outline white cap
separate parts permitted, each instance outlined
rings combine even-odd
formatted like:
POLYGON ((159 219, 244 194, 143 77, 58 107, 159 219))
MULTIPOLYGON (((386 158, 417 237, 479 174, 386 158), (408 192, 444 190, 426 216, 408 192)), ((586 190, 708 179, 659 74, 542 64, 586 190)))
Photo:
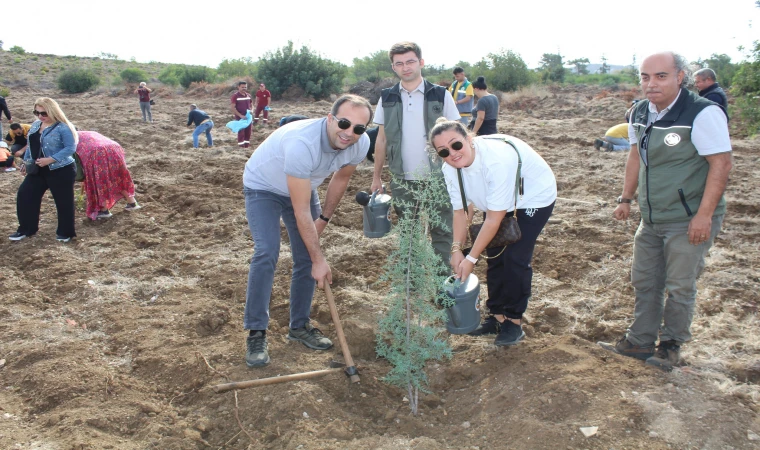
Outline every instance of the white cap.
POLYGON ((8 148, 8 146, 6 142, 0 142, 0 147, 4 148, 8 148))

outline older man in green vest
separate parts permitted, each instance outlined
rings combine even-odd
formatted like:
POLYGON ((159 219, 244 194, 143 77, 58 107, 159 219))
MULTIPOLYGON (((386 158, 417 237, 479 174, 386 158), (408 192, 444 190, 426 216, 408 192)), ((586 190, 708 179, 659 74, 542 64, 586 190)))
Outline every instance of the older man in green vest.
MULTIPOLYGON (((423 79, 421 72, 424 64, 420 47, 414 42, 401 42, 393 46, 389 52, 392 68, 401 81, 392 87, 383 90, 376 109, 374 121, 379 125, 374 154, 374 174, 371 189, 374 192, 382 187, 381 175, 386 159, 393 178, 391 188, 394 198, 413 204, 410 188, 432 174, 443 179, 441 169, 442 161, 435 152, 428 149, 427 136, 439 117, 445 117, 450 120, 459 120, 460 116, 450 94, 444 87, 432 84, 423 79)), ((436 253, 441 259, 442 267, 447 268, 452 244, 452 226, 453 216, 451 204, 447 202, 438 212, 444 225, 432 225, 430 230, 432 243, 436 253)), ((396 212, 400 217, 410 212, 404 207, 394 202, 396 212)))
POLYGON ((688 61, 671 51, 652 55, 643 60, 640 69, 640 79, 643 92, 647 98, 636 105, 631 115, 629 130, 631 149, 626 165, 623 191, 613 215, 618 220, 628 219, 634 194, 638 187, 641 221, 635 236, 631 278, 635 293, 634 320, 625 336, 616 343, 598 343, 604 348, 619 354, 644 360, 649 364, 667 371, 680 364, 680 346, 691 338, 690 327, 694 313, 697 289, 696 281, 704 266, 704 259, 721 228, 726 208, 724 192, 732 165, 732 156, 726 116, 717 104, 701 98, 686 89, 690 80, 688 61))

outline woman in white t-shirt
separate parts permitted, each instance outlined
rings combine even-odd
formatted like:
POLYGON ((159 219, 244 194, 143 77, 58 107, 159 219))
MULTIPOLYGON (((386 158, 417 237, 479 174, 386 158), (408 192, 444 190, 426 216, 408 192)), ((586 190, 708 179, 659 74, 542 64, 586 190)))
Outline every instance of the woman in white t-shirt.
POLYGON ((478 328, 470 334, 475 336, 497 334, 495 345, 515 345, 525 336, 520 324, 531 294, 532 271, 531 262, 537 238, 551 215, 557 195, 556 180, 551 169, 541 156, 523 141, 508 135, 471 136, 459 122, 440 119, 430 134, 430 144, 445 161, 442 169, 454 211, 452 256, 450 262, 457 277, 464 279, 471 273, 484 249, 488 255, 487 264, 488 307, 490 314, 478 328), (462 245, 467 241, 467 225, 457 170, 461 170, 469 217, 472 218, 473 206, 486 214, 485 222, 468 255, 462 253, 462 245), (519 241, 504 248, 485 249, 496 233, 503 218, 515 214, 523 236, 519 241), (518 152, 521 163, 521 188, 517 200, 515 194, 518 163, 518 152))

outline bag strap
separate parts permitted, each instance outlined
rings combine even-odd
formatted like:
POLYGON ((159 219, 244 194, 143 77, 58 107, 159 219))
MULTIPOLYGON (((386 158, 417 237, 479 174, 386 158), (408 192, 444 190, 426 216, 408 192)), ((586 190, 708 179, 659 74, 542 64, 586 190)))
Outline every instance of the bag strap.
POLYGON ((457 168, 457 172, 460 189, 460 193, 462 198, 463 208, 464 213, 466 218, 466 223, 468 227, 471 223, 468 214, 468 207, 464 190, 463 181, 462 169, 457 168))

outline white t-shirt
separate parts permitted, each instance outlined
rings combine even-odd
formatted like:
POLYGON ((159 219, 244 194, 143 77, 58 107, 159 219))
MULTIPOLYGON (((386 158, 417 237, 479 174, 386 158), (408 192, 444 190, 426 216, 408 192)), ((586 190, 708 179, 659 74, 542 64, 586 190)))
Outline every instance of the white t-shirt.
POLYGON ((364 133, 356 143, 343 150, 336 150, 331 147, 327 134, 326 124, 327 118, 292 122, 280 128, 270 135, 254 152, 245 165, 243 180, 244 186, 250 189, 269 191, 279 195, 290 197, 287 182, 287 175, 303 179, 310 179, 312 191, 318 187, 332 173, 348 165, 358 165, 366 156, 369 146, 369 137, 364 133))
MULTIPOLYGON (((509 135, 490 135, 473 138, 475 150, 475 158, 472 164, 462 170, 464 187, 468 204, 474 204, 480 211, 513 211, 515 204, 514 190, 518 164, 518 156, 513 147, 502 141, 505 137, 516 146, 522 160, 521 175, 523 179, 523 195, 518 197, 517 209, 540 208, 549 206, 556 200, 557 194, 556 180, 551 169, 544 159, 525 142, 509 135)), ((444 163, 442 170, 454 211, 463 208, 457 173, 454 167, 444 163)))
MULTIPOLYGON (((709 105, 697 114, 692 125, 691 140, 700 156, 705 156, 732 151, 730 140, 726 115, 718 105, 709 105)), ((651 102, 649 102, 648 125, 662 118, 667 114, 677 101, 681 94, 680 90, 673 102, 661 111, 651 102)), ((633 113, 629 122, 629 142, 633 145, 639 145, 633 125, 633 113)), ((648 161, 647 156, 643 149, 638 148, 645 163, 648 161)))
MULTIPOLYGON (((415 180, 420 175, 424 176, 430 173, 430 163, 428 149, 428 141, 425 129, 424 114, 424 78, 416 89, 409 91, 400 86, 401 101, 404 107, 402 115, 402 125, 401 156, 406 180, 415 180)), ((443 116, 450 120, 459 120, 460 116, 451 94, 447 90, 444 100, 443 116)), ((375 113, 374 122, 380 125, 384 125, 384 113, 381 96, 378 102, 375 113)))

